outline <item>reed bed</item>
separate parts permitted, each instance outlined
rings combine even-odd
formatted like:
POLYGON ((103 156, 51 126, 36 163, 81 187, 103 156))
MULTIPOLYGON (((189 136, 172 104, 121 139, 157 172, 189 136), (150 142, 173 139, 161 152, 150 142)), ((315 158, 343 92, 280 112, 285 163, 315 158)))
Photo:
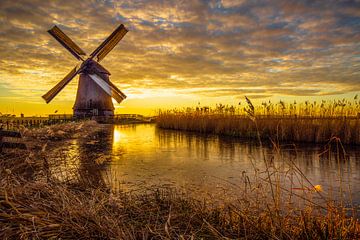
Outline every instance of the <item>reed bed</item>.
POLYGON ((334 137, 340 138, 343 144, 347 144, 360 145, 360 102, 356 95, 352 101, 347 100, 335 101, 323 101, 319 104, 315 102, 311 103, 307 102, 297 104, 296 102, 287 104, 281 101, 276 104, 269 102, 265 102, 258 106, 254 106, 250 99, 246 98, 246 102, 237 106, 228 106, 219 104, 214 108, 206 107, 202 107, 168 110, 159 112, 156 122, 160 128, 168 129, 192 131, 209 134, 215 134, 246 138, 251 138, 258 139, 258 132, 261 138, 279 142, 294 142, 325 143, 334 137))
MULTIPOLYGON (((7 239, 360 239, 360 224, 346 202, 335 202, 321 191, 321 187, 312 185, 293 163, 288 162, 288 167, 284 173, 264 157, 266 172, 260 172, 255 166, 253 177, 244 175, 244 186, 237 186, 241 197, 236 201, 220 205, 190 197, 184 193, 170 188, 161 189, 157 188, 150 189, 145 193, 134 193, 128 194, 113 191, 104 184, 95 184, 91 177, 100 178, 101 174, 79 174, 76 181, 63 181, 54 176, 51 166, 51 160, 46 152, 32 149, 28 152, 9 151, 0 154, 0 239, 7 239), (282 185, 282 180, 291 176, 300 180, 291 182, 295 184, 288 189, 282 185), (292 188, 296 185, 301 191, 297 192, 292 188)), ((98 161, 83 164, 83 168, 91 165, 94 172, 93 164, 104 164, 98 161)), ((335 144, 341 144, 340 140, 334 139, 335 144)), ((279 146, 276 151, 279 155, 279 146)))

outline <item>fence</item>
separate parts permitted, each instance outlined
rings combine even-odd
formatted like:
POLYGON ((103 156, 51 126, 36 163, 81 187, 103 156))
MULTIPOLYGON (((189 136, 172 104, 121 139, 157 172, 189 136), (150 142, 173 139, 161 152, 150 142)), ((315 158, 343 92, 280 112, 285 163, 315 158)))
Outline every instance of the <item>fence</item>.
MULTIPOLYGON (((47 117, 8 117, 10 116, 2 117, 0 115, 0 128, 11 130, 17 130, 20 126, 29 127, 36 127, 44 125, 48 125, 67 122, 73 121, 77 121, 86 119, 86 118, 74 118, 72 114, 52 114, 47 117)), ((113 116, 95 116, 87 118, 87 119, 93 119, 99 122, 108 123, 117 123, 138 122, 153 122, 155 117, 146 117, 142 115, 136 114, 118 114, 113 116)))
POLYGON ((1 127, 8 130, 13 130, 17 129, 21 126, 28 127, 38 127, 44 125, 49 125, 59 123, 72 121, 74 120, 72 116, 73 115, 60 114, 58 115, 49 115, 49 117, 0 117, 0 129, 1 127))

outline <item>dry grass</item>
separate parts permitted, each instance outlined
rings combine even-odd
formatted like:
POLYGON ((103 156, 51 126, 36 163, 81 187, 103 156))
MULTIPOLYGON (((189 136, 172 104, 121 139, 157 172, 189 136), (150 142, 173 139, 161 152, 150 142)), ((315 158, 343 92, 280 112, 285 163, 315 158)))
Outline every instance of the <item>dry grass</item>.
POLYGON ((301 193, 291 192, 281 184, 281 179, 291 172, 300 177, 301 173, 291 162, 285 175, 268 161, 266 172, 262 173, 254 167, 254 178, 244 177, 244 187, 239 186, 240 198, 235 202, 221 206, 193 199, 179 192, 168 189, 153 189, 146 193, 132 194, 114 193, 105 186, 91 185, 92 180, 79 178, 76 182, 59 182, 49 171, 49 163, 46 153, 39 151, 27 153, 7 152, 0 156, 0 239, 149 239, 314 239, 358 239, 360 235, 360 225, 356 219, 346 215, 350 212, 343 207, 329 200, 303 177, 300 182, 305 182, 301 193), (314 200, 316 196, 325 201, 324 204, 314 200))
POLYGON ((46 179, 31 181, 8 170, 4 172, 2 168, 1 176, 7 175, 1 180, 0 197, 0 223, 2 230, 0 234, 1 239, 35 239, 39 238, 84 239, 96 238, 107 239, 181 239, 202 238, 209 239, 226 238, 275 239, 357 239, 360 235, 360 224, 354 219, 347 217, 342 209, 329 206, 325 214, 313 207, 307 207, 303 209, 293 209, 293 212, 282 213, 271 203, 260 205, 256 202, 251 203, 250 198, 231 205, 219 207, 212 207, 198 201, 168 190, 155 190, 151 193, 136 195, 113 194, 107 189, 96 189, 80 184, 66 184, 46 179))
POLYGON ((85 136, 98 129, 100 125, 95 122, 97 121, 89 120, 88 121, 76 122, 63 123, 54 125, 50 125, 39 128, 27 128, 21 125, 19 129, 25 139, 29 139, 30 141, 49 140, 53 141, 56 140, 68 139, 72 137, 85 136))
POLYGON ((341 139, 342 143, 360 145, 360 102, 356 98, 354 101, 324 102, 321 105, 314 103, 295 104, 297 103, 288 104, 281 102, 277 104, 268 103, 264 103, 260 106, 254 106, 248 98, 245 107, 239 107, 220 105, 213 109, 206 107, 189 108, 180 110, 160 111, 157 120, 157 125, 161 128, 179 130, 193 131, 210 134, 216 134, 257 139, 257 133, 259 132, 262 139, 271 139, 278 142, 294 142, 327 143, 332 137, 337 137, 341 139), (256 118, 257 126, 253 123, 256 118))

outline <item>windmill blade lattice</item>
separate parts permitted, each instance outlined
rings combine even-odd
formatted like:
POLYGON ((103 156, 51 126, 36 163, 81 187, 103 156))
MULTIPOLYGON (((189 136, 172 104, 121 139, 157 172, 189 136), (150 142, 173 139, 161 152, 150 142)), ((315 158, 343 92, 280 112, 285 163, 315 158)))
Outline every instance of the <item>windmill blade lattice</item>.
POLYGON ((41 97, 47 102, 45 103, 49 103, 64 87, 78 74, 80 69, 78 71, 76 66, 70 73, 66 75, 64 79, 62 80, 50 90, 44 95, 41 97))
POLYGON ((126 97, 126 95, 121 92, 118 88, 110 82, 107 82, 98 75, 96 74, 89 74, 90 78, 102 88, 108 95, 112 97, 119 103, 121 103, 126 97))
POLYGON ((79 60, 83 60, 81 56, 82 55, 86 55, 86 53, 77 45, 63 32, 56 26, 55 25, 52 29, 48 30, 49 35, 50 34, 63 46, 75 57, 79 60))
POLYGON ((113 33, 92 53, 89 55, 92 57, 97 57, 97 61, 99 62, 112 50, 125 35, 128 31, 122 23, 117 29, 115 29, 113 33))

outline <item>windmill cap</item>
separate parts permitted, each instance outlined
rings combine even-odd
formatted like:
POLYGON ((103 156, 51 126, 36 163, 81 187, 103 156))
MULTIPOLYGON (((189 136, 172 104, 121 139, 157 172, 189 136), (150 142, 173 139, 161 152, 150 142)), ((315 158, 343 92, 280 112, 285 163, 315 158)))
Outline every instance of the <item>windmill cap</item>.
POLYGON ((96 71, 96 72, 105 74, 110 75, 110 72, 101 65, 95 61, 91 59, 84 61, 81 66, 81 68, 84 67, 84 70, 88 72, 91 72, 96 71))

